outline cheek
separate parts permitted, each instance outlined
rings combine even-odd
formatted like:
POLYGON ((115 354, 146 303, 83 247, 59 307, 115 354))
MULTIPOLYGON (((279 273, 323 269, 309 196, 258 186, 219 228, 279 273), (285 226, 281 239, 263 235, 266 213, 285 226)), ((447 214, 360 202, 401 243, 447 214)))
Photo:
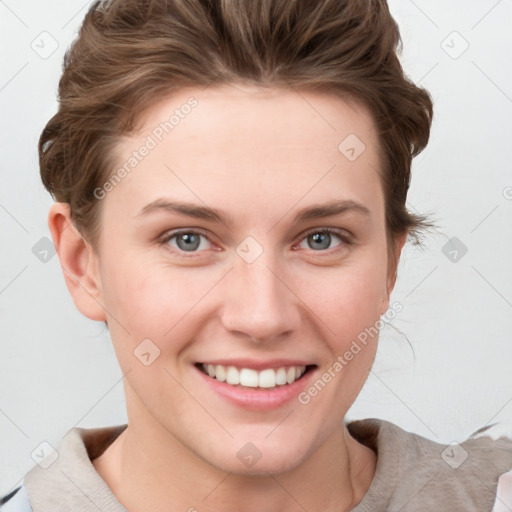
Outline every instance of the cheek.
POLYGON ((371 268, 363 266, 341 269, 336 278, 333 274, 322 288, 323 292, 317 291, 313 294, 309 291, 309 300, 315 304, 315 322, 322 330, 323 340, 328 350, 321 366, 317 379, 301 398, 312 405, 320 416, 329 417, 333 427, 338 418, 329 413, 334 409, 338 411, 347 411, 356 399, 368 377, 375 358, 379 335, 380 306, 382 299, 382 270, 376 265, 371 268))
POLYGON ((191 326, 190 319, 201 309, 200 303, 219 280, 219 275, 211 269, 191 268, 172 268, 162 263, 144 259, 135 255, 131 258, 118 259, 114 262, 105 262, 102 279, 103 285, 103 298, 115 331, 125 340, 132 337, 132 343, 136 344, 146 338, 153 340, 161 347, 165 346, 162 341, 172 339, 173 348, 191 326))
POLYGON ((346 343, 347 339, 356 336, 361 330, 374 323, 380 318, 380 308, 385 295, 385 278, 384 265, 375 262, 371 265, 365 264, 361 261, 357 264, 347 265, 336 269, 324 270, 314 276, 300 278, 301 290, 298 294, 325 325, 330 339, 340 340, 341 343, 346 343))

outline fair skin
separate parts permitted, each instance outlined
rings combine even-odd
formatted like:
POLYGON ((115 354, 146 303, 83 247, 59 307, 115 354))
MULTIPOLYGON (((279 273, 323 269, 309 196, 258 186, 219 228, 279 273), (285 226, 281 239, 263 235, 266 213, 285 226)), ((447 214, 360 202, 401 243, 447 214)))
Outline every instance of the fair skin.
POLYGON ((300 403, 296 396, 313 385, 364 329, 375 324, 388 308, 398 259, 405 237, 399 237, 393 258, 388 255, 377 135, 370 114, 362 105, 324 94, 273 89, 255 90, 234 85, 205 89, 183 89, 155 105, 144 115, 141 131, 123 140, 117 148, 119 167, 145 142, 154 128, 193 95, 199 103, 100 201, 102 222, 96 251, 71 227, 68 206, 57 202, 50 209, 49 224, 70 292, 78 309, 91 320, 107 321, 113 344, 123 374, 129 426, 93 464, 123 505, 132 512, 183 510, 236 512, 350 511, 368 490, 375 472, 376 454, 350 436, 342 421, 368 377, 376 352, 377 338, 372 339, 308 404, 300 403), (263 389, 222 383, 199 370, 199 363, 216 363, 258 369, 307 365, 308 371, 293 384, 293 391, 286 399, 273 400, 287 385, 263 389), (190 217, 162 208, 140 215, 141 209, 157 199, 184 201, 220 210, 229 217, 225 222, 190 217), (356 201, 368 210, 350 208, 341 214, 296 221, 294 216, 303 208, 344 200, 356 201), (367 147, 358 158, 350 162, 337 147, 350 134, 355 134, 367 147), (133 351, 147 338, 161 353, 150 365, 143 364, 133 351), (237 454, 251 443, 262 457, 250 467, 237 454), (162 236, 178 229, 196 233, 193 242, 162 236), (241 256, 247 251, 252 255, 263 250, 253 262, 241 256), (329 236, 322 228, 338 230, 329 236), (235 388, 235 399, 226 396, 235 388))

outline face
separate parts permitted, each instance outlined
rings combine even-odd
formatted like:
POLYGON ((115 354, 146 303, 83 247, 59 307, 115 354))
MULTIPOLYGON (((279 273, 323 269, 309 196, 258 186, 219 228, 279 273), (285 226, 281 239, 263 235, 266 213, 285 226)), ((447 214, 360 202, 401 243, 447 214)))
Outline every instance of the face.
POLYGON ((377 337, 353 349, 362 331, 376 324, 389 305, 390 279, 378 142, 371 115, 363 106, 325 94, 287 90, 250 89, 235 85, 203 89, 183 89, 146 112, 141 130, 118 145, 118 178, 99 190, 102 223, 95 267, 99 297, 125 381, 129 421, 142 433, 163 432, 199 459, 223 470, 240 473, 277 472, 297 467, 330 441, 342 427, 343 417, 365 383, 375 356, 377 337), (243 459, 260 453, 262 458, 251 468, 243 459))

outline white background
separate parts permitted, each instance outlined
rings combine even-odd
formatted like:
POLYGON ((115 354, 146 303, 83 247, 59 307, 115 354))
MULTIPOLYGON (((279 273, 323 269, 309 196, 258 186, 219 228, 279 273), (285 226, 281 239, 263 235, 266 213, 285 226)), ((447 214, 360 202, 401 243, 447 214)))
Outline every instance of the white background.
MULTIPOLYGON (((377 360, 366 386, 347 418, 379 417, 443 444, 463 439, 480 427, 497 421, 512 426, 512 168, 512 67, 512 0, 472 0, 393 0, 390 7, 401 28, 404 47, 402 62, 408 75, 431 92, 436 107, 430 145, 415 161, 408 205, 411 210, 435 215, 442 231, 426 238, 424 251, 407 245, 403 252, 392 300, 401 302, 404 308, 390 327, 382 330, 377 360), (453 263, 441 250, 455 236, 469 251, 453 263)), ((39 181, 36 147, 39 134, 56 109, 56 93, 63 54, 76 33, 89 1, 33 1, 21 3, 8 0, 0 2, 2 57, 0 83, 1 163, 0 220, 1 224, 0 311, 0 494, 9 492, 35 463, 30 454, 44 440, 56 447, 60 438, 73 426, 94 427, 127 422, 121 376, 105 327, 79 315, 65 286, 57 255, 44 264, 31 251, 42 237, 50 237, 46 215, 52 200, 39 181), (46 51, 59 44, 54 54, 41 58, 33 48, 43 37, 46 51)))

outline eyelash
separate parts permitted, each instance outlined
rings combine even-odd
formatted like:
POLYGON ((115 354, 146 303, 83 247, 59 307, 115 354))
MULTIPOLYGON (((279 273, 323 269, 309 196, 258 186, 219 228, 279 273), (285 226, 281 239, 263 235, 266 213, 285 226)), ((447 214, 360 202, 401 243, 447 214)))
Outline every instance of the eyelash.
MULTIPOLYGON (((211 244, 212 242, 203 231, 196 229, 189 229, 183 230, 184 229, 172 232, 166 234, 158 240, 159 244, 167 247, 165 248, 174 254, 177 254, 183 257, 195 257, 203 251, 190 252, 190 253, 171 247, 168 245, 171 240, 182 234, 187 234, 200 235, 206 238, 211 244)), ((350 236, 346 235, 344 231, 331 228, 314 228, 304 234, 300 240, 300 243, 309 236, 318 233, 323 233, 334 234, 343 242, 331 250, 326 250, 314 251, 312 252, 325 253, 332 255, 346 247, 350 247, 353 243, 350 236)))

